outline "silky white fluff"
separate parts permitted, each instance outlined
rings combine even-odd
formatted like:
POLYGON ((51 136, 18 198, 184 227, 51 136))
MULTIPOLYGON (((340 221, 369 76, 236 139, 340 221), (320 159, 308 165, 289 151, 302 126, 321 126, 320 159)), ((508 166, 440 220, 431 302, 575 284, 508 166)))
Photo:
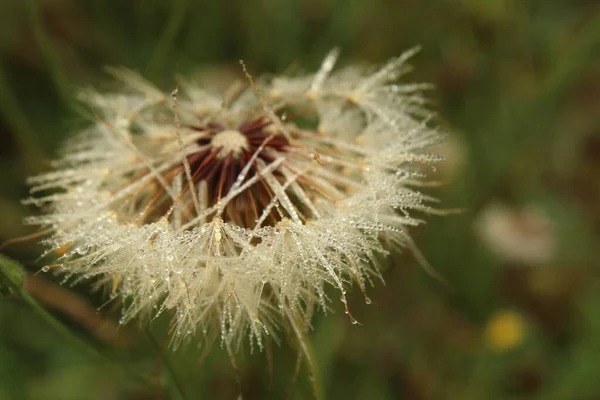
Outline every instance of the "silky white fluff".
POLYGON ((363 293, 374 277, 381 278, 376 259, 403 246, 412 246, 406 227, 422 223, 412 215, 415 211, 428 212, 428 198, 413 188, 424 178, 422 165, 439 160, 425 150, 439 139, 440 133, 428 123, 430 115, 423 107, 422 85, 396 83, 408 69, 406 61, 414 52, 410 51, 374 71, 350 66, 334 72, 337 50, 328 55, 316 73, 302 76, 262 78, 241 91, 216 94, 185 81, 171 94, 162 92, 131 71, 120 69, 110 70, 121 87, 115 94, 85 90, 80 97, 95 112, 91 125, 67 142, 53 172, 30 178, 32 196, 24 202, 41 207, 42 212, 26 221, 51 232, 45 242, 48 247, 43 259, 54 259, 45 269, 53 268, 73 281, 92 278, 108 286, 111 297, 123 300, 122 324, 141 314, 172 313, 175 342, 196 336, 195 332, 220 332, 223 343, 236 346, 249 334, 251 343, 261 344, 264 337, 287 325, 298 336, 308 325, 314 309, 330 307, 325 288, 331 286, 338 290, 347 314, 346 290, 355 282, 363 293), (265 126, 254 132, 265 141, 243 160, 249 168, 236 170, 223 164, 224 156, 233 163, 249 148, 243 121, 264 121, 265 126), (215 183, 227 181, 218 173, 233 170, 238 176, 226 192, 215 194, 215 183), (211 152, 221 152, 211 160, 217 172, 201 180, 203 163, 211 152), (254 196, 266 196, 270 200, 258 199, 259 210, 248 211, 254 196), (213 141, 216 132, 228 131, 213 141))

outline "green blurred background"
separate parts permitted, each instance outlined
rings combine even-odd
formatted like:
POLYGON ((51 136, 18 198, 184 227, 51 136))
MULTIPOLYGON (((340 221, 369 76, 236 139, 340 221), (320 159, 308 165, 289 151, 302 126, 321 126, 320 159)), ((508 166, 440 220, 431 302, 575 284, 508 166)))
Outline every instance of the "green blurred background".
MULTIPOLYGON (((600 399, 600 93, 600 2, 596 0, 233 0, 211 1, 175 0, 0 0, 0 242, 33 232, 21 219, 34 212, 18 202, 27 195, 26 176, 47 170, 60 142, 86 124, 75 101, 78 86, 106 87, 105 65, 123 65, 139 71, 168 92, 175 87, 176 73, 203 76, 211 85, 224 77, 243 78, 237 61, 243 58, 253 74, 315 68, 328 50, 337 45, 342 49, 341 63, 359 62, 380 63, 416 45, 422 46, 409 79, 434 83, 438 88, 429 95, 449 138, 438 149, 448 160, 438 166, 434 179, 445 183, 427 191, 441 200, 441 208, 465 208, 463 214, 428 217, 428 225, 413 231, 416 241, 432 265, 450 282, 446 286, 426 273, 409 253, 394 258, 385 274, 386 284, 368 290, 375 304, 367 305, 358 289, 351 297, 352 312, 363 326, 352 325, 336 302, 332 303, 335 313, 316 317, 311 338, 322 399, 600 399)), ((218 342, 207 355, 193 344, 174 351, 164 349, 165 321, 156 321, 151 332, 132 325, 114 330, 118 309, 112 305, 95 312, 104 301, 101 293, 91 293, 89 286, 61 287, 48 273, 27 277, 26 289, 33 296, 28 303, 15 293, 0 298, 0 399, 178 399, 236 399, 241 391, 245 399, 312 399, 307 369, 303 366, 295 383, 296 348, 285 341, 260 353, 244 349, 236 355, 238 373, 218 342), (32 298, 50 313, 34 308, 32 298)), ((34 261, 41 248, 34 241, 9 245, 1 251, 24 264, 31 274, 40 269, 34 261)))

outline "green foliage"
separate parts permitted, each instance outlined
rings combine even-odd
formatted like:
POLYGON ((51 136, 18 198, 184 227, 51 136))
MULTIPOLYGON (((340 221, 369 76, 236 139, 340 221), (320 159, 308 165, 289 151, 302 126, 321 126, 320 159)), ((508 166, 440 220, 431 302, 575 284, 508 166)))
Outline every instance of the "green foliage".
MULTIPOLYGON (((342 47, 342 63, 352 60, 379 63, 415 45, 423 46, 409 78, 436 84, 431 100, 450 136, 440 149, 449 159, 438 167, 437 178, 447 183, 443 187, 423 189, 441 200, 441 208, 466 208, 462 214, 428 218, 428 226, 414 232, 418 246, 435 268, 450 284, 450 290, 422 270, 408 253, 387 260, 386 285, 367 289, 374 304, 367 305, 358 289, 350 299, 351 310, 362 326, 351 325, 337 301, 332 301, 333 314, 317 317, 310 335, 322 399, 600 399, 598 352, 600 348, 599 248, 600 216, 600 9, 597 1, 439 0, 301 0, 225 1, 91 0, 0 0, 0 243, 33 233, 19 221, 35 211, 18 203, 27 195, 26 176, 45 170, 61 141, 83 125, 90 112, 74 101, 78 88, 90 85, 107 89, 102 65, 122 65, 140 71, 168 92, 175 88, 177 72, 218 86, 222 79, 244 78, 237 60, 244 59, 252 74, 314 68, 332 46, 342 47), (556 247, 550 261, 535 263, 510 260, 487 247, 475 227, 483 211, 496 202, 518 210, 529 206, 542 211, 551 221, 556 247), (523 323, 499 329, 517 329, 523 336, 517 345, 501 350, 490 343, 489 325, 505 308, 516 311, 523 323)), ((142 398, 235 399, 241 394, 248 399, 311 398, 313 389, 304 362, 294 383, 297 344, 284 332, 276 332, 281 341, 261 353, 243 349, 236 357, 237 371, 217 342, 207 355, 192 342, 173 351, 167 347, 168 319, 158 318, 147 333, 133 324, 118 329, 128 340, 112 342, 84 323, 92 315, 113 324, 119 317, 118 304, 110 302, 98 312, 73 313, 69 302, 46 303, 22 284, 40 269, 38 239, 8 243, 0 260, 0 399, 138 399, 142 398)), ((62 278, 41 272, 34 276, 77 297, 93 311, 107 300, 87 283, 58 286, 62 278)))
POLYGON ((5 256, 0 253, 0 295, 4 295, 20 293, 21 292, 24 280, 24 270, 18 263, 5 256))

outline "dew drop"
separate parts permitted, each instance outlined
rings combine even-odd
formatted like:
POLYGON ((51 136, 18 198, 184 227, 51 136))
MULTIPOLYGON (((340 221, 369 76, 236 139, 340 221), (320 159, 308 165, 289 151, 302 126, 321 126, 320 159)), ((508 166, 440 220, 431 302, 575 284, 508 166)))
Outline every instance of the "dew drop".
POLYGON ((178 88, 177 88, 172 91, 171 92, 170 94, 173 100, 177 100, 178 90, 178 88))
POLYGON ((80 255, 85 255, 89 251, 89 247, 87 244, 83 244, 81 245, 75 249, 76 253, 77 253, 80 255))
POLYGON ((48 272, 50 269, 50 267, 48 266, 44 266, 43 268, 42 266, 42 271, 44 272, 48 272))
POLYGON ((365 303, 367 304, 371 304, 372 302, 372 300, 368 297, 365 296, 365 303))

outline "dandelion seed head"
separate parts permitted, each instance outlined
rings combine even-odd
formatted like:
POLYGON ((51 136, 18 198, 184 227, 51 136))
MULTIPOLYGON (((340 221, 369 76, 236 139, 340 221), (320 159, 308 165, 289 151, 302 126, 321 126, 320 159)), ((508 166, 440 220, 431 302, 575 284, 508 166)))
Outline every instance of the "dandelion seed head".
POLYGON ((251 84, 246 89, 235 85, 221 97, 185 81, 173 91, 162 92, 130 70, 110 70, 125 88, 119 93, 84 92, 81 97, 97 114, 91 125, 66 143, 53 171, 30 179, 32 196, 24 202, 40 207, 43 212, 25 221, 52 230, 44 257, 55 259, 69 281, 98 280, 123 301, 122 324, 142 315, 156 316, 168 311, 174 316, 173 333, 176 342, 216 329, 227 346, 238 346, 248 334, 252 343, 261 347, 265 336, 276 337, 277 328, 308 326, 315 307, 328 308, 327 286, 335 287, 352 322, 345 291, 355 282, 362 291, 381 277, 376 258, 402 246, 413 246, 406 230, 423 222, 412 214, 428 211, 427 198, 411 185, 424 177, 418 166, 439 161, 425 150, 440 139, 439 130, 428 127, 430 114, 423 106, 422 85, 396 83, 407 70, 408 53, 373 71, 352 67, 334 70, 338 52, 331 52, 316 73, 303 76, 253 80, 244 68, 251 84))

